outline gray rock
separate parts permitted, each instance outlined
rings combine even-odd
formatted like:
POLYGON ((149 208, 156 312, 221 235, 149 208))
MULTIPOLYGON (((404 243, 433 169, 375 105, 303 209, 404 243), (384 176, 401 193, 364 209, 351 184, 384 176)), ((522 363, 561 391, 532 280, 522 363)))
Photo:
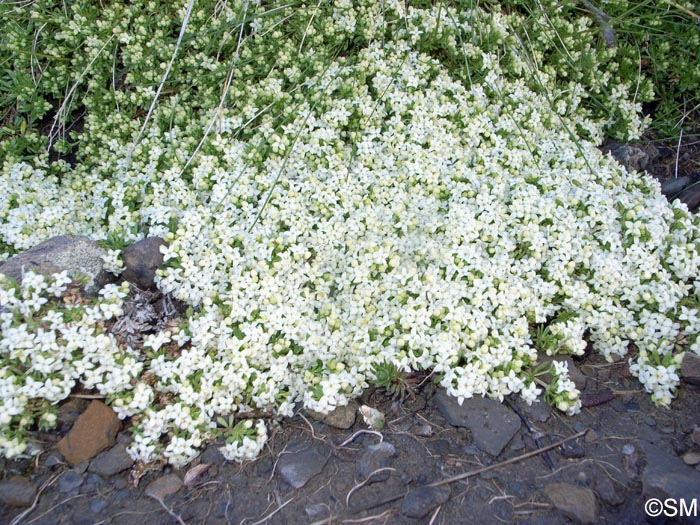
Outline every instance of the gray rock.
POLYGON ((350 401, 348 405, 338 407, 326 415, 312 410, 306 410, 307 414, 311 416, 314 420, 320 421, 331 427, 342 429, 349 429, 354 425, 359 407, 358 403, 354 401, 350 401))
POLYGON ((472 433, 474 441, 478 448, 493 456, 498 456, 520 428, 521 422, 519 417, 514 412, 498 402, 487 398, 477 397, 464 400, 463 405, 459 405, 456 399, 447 395, 444 389, 440 389, 435 396, 437 408, 450 424, 468 428, 472 433))
POLYGON ((518 407, 524 412, 527 417, 533 421, 540 422, 547 422, 551 414, 551 408, 544 401, 540 400, 529 405, 522 399, 518 398, 517 401, 518 407))
POLYGON ((692 185, 685 188, 678 198, 687 205, 689 211, 695 213, 700 205, 700 184, 697 183, 692 185))
POLYGON ((594 481, 594 487, 597 494, 600 499, 609 505, 616 506, 622 504, 624 501, 624 496, 616 489, 614 484, 610 477, 600 468, 596 468, 593 475, 594 481))
POLYGON ((589 489, 565 483, 556 483, 547 485, 544 489, 544 492, 547 497, 557 509, 571 519, 578 523, 593 524, 597 522, 599 513, 597 500, 594 492, 589 489))
POLYGON ((122 274, 124 279, 134 284, 142 290, 155 288, 155 282, 156 270, 162 267, 163 263, 163 255, 160 251, 160 247, 166 245, 165 241, 159 237, 148 237, 125 248, 122 254, 122 258, 125 268, 122 274))
POLYGON ((129 468, 133 465, 134 461, 129 455, 126 450, 126 444, 118 443, 117 445, 99 455, 94 459, 90 463, 88 470, 104 477, 112 476, 129 468))
MULTIPOLYGON (((677 500, 684 499, 689 503, 700 494, 700 472, 685 464, 682 460, 650 443, 642 440, 639 445, 646 458, 646 466, 642 474, 643 494, 646 498, 657 498, 663 500, 670 498, 677 500)), ((679 523, 695 524, 700 523, 700 516, 690 517, 679 517, 679 523)))
POLYGON ((684 356, 681 365, 681 375, 683 380, 688 383, 695 385, 700 385, 700 356, 690 351, 684 353, 684 356))
POLYGON ((69 492, 81 486, 83 482, 83 476, 75 470, 68 470, 59 478, 58 483, 58 487, 60 492, 69 492))
POLYGON ((162 501, 166 497, 177 493, 183 485, 183 484, 179 477, 175 474, 167 474, 150 483, 144 492, 149 496, 162 501))
POLYGON ((700 445, 700 426, 695 426, 692 431, 691 434, 691 441, 697 445, 700 445))
POLYGON ((409 518, 420 519, 428 515, 434 509, 448 500, 450 496, 450 490, 448 486, 433 487, 427 486, 417 488, 410 491, 404 498, 401 508, 401 513, 409 518))
POLYGON ((11 278, 21 282, 23 271, 32 271, 43 274, 51 274, 66 271, 73 278, 84 276, 88 281, 84 291, 89 295, 94 294, 113 278, 104 270, 102 256, 107 252, 95 242, 84 236, 70 236, 66 235, 54 237, 35 246, 28 250, 8 259, 4 264, 0 265, 0 272, 11 278))
POLYGON ((36 497, 37 489, 30 481, 22 477, 15 477, 8 480, 0 481, 0 504, 13 507, 26 507, 31 505, 36 497))
POLYGON ((691 178, 687 176, 683 176, 679 177, 674 177, 666 179, 661 183, 661 190, 664 195, 668 197, 672 197, 677 194, 692 182, 691 178))
POLYGON ((386 481, 392 473, 388 470, 384 470, 380 472, 375 472, 381 469, 390 468, 393 462, 393 458, 398 454, 395 448, 391 443, 386 442, 382 442, 377 444, 369 446, 363 454, 358 464, 358 474, 363 480, 368 478, 370 483, 386 481))
POLYGON ((659 150, 652 144, 641 143, 635 144, 629 144, 611 143, 602 149, 608 150, 617 161, 629 170, 642 171, 647 169, 659 156, 659 150))
POLYGON ((300 441, 294 441, 289 443, 286 450, 280 455, 277 468, 282 478, 290 485, 295 488, 300 488, 306 485, 313 477, 322 472, 328 460, 328 450, 315 442, 310 444, 300 441))
POLYGON ((108 505, 108 501, 103 498, 96 498, 91 501, 89 506, 91 511, 96 514, 100 514, 104 510, 105 510, 108 505))

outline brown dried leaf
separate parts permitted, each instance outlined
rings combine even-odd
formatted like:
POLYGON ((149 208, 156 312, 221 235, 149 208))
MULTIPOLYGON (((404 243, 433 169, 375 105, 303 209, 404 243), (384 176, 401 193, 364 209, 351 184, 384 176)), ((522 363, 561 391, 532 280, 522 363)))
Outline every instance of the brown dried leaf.
POLYGON ((196 482, 199 477, 208 471, 212 464, 206 463, 201 463, 189 469, 185 475, 184 480, 184 485, 188 488, 196 482))

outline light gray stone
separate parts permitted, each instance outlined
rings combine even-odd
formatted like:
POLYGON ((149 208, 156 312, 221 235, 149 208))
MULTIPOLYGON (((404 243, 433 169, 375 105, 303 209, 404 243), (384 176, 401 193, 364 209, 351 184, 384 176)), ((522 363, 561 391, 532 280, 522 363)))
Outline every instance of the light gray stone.
POLYGON ((85 287, 85 292, 89 295, 94 294, 113 278, 104 270, 102 256, 106 254, 105 250, 94 241, 84 236, 75 236, 65 235, 53 237, 7 260, 4 264, 0 265, 0 272, 18 282, 22 280, 23 272, 31 271, 46 275, 67 271, 71 278, 85 277, 88 281, 85 287))

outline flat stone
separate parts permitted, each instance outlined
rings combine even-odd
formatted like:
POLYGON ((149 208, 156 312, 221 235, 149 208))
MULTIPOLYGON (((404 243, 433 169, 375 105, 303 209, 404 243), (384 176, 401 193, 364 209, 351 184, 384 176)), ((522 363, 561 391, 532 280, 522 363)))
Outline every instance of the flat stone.
POLYGON ((310 444, 302 441, 294 441, 289 443, 286 450, 280 455, 277 468, 282 478, 290 485, 295 488, 300 488, 306 485, 313 477, 322 472, 328 460, 328 450, 315 442, 310 444))
POLYGON ((183 484, 179 477, 175 474, 167 474, 151 482, 145 490, 146 495, 162 501, 165 498, 178 492, 183 485, 183 484))
POLYGON ((700 356, 690 351, 684 353, 684 356, 681 365, 681 375, 683 380, 687 383, 700 386, 700 356))
POLYGON ((160 250, 160 246, 166 246, 165 241, 159 237, 148 237, 125 248, 122 253, 122 259, 125 268, 122 274, 123 278, 143 290, 155 288, 155 282, 156 270, 162 267, 164 258, 160 250))
POLYGON ((588 489, 565 483, 556 483, 547 485, 544 489, 544 492, 547 497, 557 509, 571 519, 578 523, 589 524, 595 524, 598 520, 598 504, 594 492, 588 489))
POLYGON ((472 433, 476 446, 481 450, 493 456, 498 456, 520 428, 521 422, 519 417, 514 412, 495 400, 482 397, 477 397, 465 399, 461 407, 456 399, 447 395, 444 389, 439 389, 435 397, 437 407, 443 416, 452 425, 468 428, 472 433))
POLYGON ((118 443, 110 449, 102 453, 90 462, 88 470, 104 477, 109 477, 130 468, 135 463, 126 450, 126 445, 122 443, 118 443))
POLYGON ((385 441, 377 444, 368 446, 359 461, 357 470, 359 475, 363 480, 368 479, 370 483, 386 481, 391 476, 391 471, 387 470, 376 472, 381 469, 390 468, 397 453, 396 448, 390 443, 385 441))
POLYGON ((61 439, 56 447, 68 463, 75 464, 90 460, 104 450, 114 445, 121 426, 119 419, 112 409, 103 403, 96 400, 91 403, 83 414, 78 418, 68 434, 61 439))
POLYGON ((58 483, 58 487, 60 492, 69 492, 80 487, 84 480, 82 474, 74 470, 68 470, 59 478, 58 483))
POLYGON ((75 278, 82 276, 87 277, 88 283, 85 287, 85 292, 89 295, 93 295, 113 278, 103 268, 103 257, 107 252, 94 241, 84 236, 75 236, 66 235, 53 237, 7 260, 4 264, 0 265, 0 272, 21 283, 23 271, 30 271, 46 275, 67 271, 70 277, 75 278))
POLYGON ((27 479, 22 477, 15 477, 8 480, 0 481, 0 504, 13 507, 26 507, 32 504, 36 496, 37 490, 36 486, 27 479))
MULTIPOLYGON (((663 500, 670 498, 677 500, 684 498, 688 502, 700 495, 700 472, 687 465, 679 458, 646 441, 640 440, 640 448, 646 457, 646 466, 642 474, 643 494, 646 498, 657 498, 663 500)), ((696 521, 681 521, 681 523, 700 523, 696 516, 696 521)))
POLYGON ((517 401, 518 406, 525 414, 531 420, 542 423, 548 421, 551 414, 551 408, 542 400, 533 402, 529 405, 522 399, 518 398, 517 401))
POLYGON ((432 510, 446 502, 450 496, 450 490, 448 486, 433 487, 427 486, 410 490, 403 500, 401 508, 401 512, 404 516, 415 519, 420 519, 428 515, 432 510))
POLYGON ((346 406, 340 406, 329 413, 325 414, 312 410, 307 409, 306 412, 314 419, 334 428, 345 429, 351 428, 355 423, 357 412, 359 408, 359 404, 353 400, 349 402, 346 406))

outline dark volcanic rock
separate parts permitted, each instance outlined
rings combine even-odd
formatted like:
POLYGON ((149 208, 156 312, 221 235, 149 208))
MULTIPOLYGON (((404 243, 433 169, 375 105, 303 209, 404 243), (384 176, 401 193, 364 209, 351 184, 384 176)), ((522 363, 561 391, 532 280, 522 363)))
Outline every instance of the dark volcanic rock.
POLYGON ((129 468, 133 465, 134 461, 127 452, 125 444, 119 443, 110 449, 102 453, 92 460, 88 468, 89 471, 104 477, 108 477, 123 471, 129 468))
POLYGON ((700 385, 700 357, 691 351, 687 351, 684 356, 681 365, 681 375, 683 380, 688 383, 695 385, 700 385))
POLYGON ((83 475, 75 470, 69 470, 62 474, 58 481, 58 485, 60 492, 69 492, 81 486, 84 480, 83 475))
POLYGON ((518 431, 521 424, 520 418, 514 412, 498 402, 487 398, 479 397, 465 399, 461 407, 455 398, 448 396, 442 388, 435 397, 437 407, 450 424, 468 428, 472 433, 474 441, 478 448, 493 456, 498 456, 503 449, 518 431))
POLYGON ((163 255, 160 251, 160 247, 166 245, 165 241, 159 237, 148 237, 135 243, 124 249, 122 256, 125 268, 122 276, 128 281, 134 284, 141 289, 148 289, 156 287, 154 281, 157 269, 161 268, 164 259, 163 255))
POLYGON ((301 488, 311 479, 322 471, 328 459, 328 451, 315 442, 310 444, 300 441, 294 441, 288 445, 286 451, 280 455, 277 467, 282 478, 290 485, 295 488, 301 488))
POLYGON ((358 466, 358 474, 364 479, 369 479, 370 482, 379 482, 387 480, 390 476, 391 472, 387 470, 375 473, 377 470, 390 468, 393 462, 393 458, 398 454, 395 448, 391 443, 384 442, 369 446, 360 459, 358 466))
MULTIPOLYGON (((685 464, 682 460, 650 443, 642 440, 640 443, 640 447, 646 458, 646 466, 642 474, 643 493, 646 498, 657 498, 663 501, 669 498, 679 501, 681 499, 690 502, 700 494, 700 472, 685 464)), ((679 518, 679 523, 700 524, 700 516, 691 517, 685 516, 679 518)))
POLYGON ((13 507, 23 507, 30 506, 33 502, 37 492, 37 487, 24 477, 15 477, 8 480, 0 481, 0 504, 13 507))
POLYGON ((433 487, 427 486, 417 488, 410 491, 404 498, 401 508, 401 513, 410 518, 419 519, 424 517, 438 506, 446 502, 450 496, 450 490, 448 486, 433 487))

